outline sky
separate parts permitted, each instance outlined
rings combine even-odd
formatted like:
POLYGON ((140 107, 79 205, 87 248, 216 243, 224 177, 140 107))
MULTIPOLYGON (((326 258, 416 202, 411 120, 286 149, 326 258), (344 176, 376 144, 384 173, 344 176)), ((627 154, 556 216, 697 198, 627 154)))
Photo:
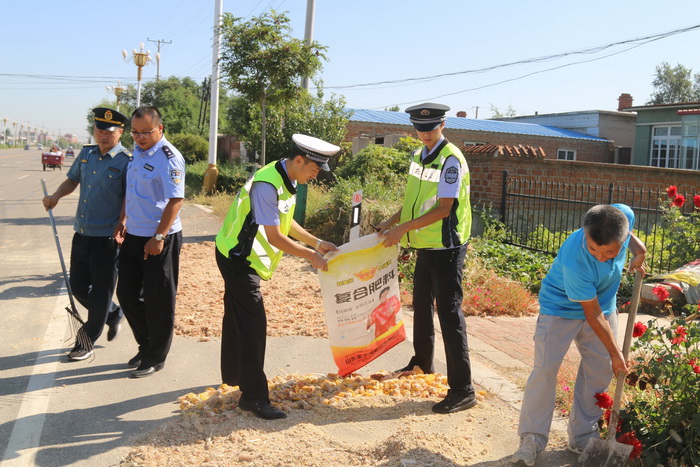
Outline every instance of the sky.
MULTIPOLYGON (((700 1, 688 0, 618 2, 607 0, 590 0, 586 2, 502 0, 477 1, 468 0, 316 0, 313 39, 328 48, 320 77, 327 96, 334 94, 345 97, 347 107, 380 110, 397 105, 402 109, 423 102, 438 102, 451 106, 449 117, 466 110, 468 118, 491 118, 493 107, 503 113, 512 108, 518 116, 588 110, 616 110, 620 93, 631 93, 635 105, 644 105, 651 97, 656 67, 666 61, 672 66, 680 64, 700 74, 696 44, 700 43, 700 1)), ((120 51, 138 49, 142 41, 154 57, 161 40, 160 76, 190 77, 199 83, 211 73, 215 0, 151 0, 111 2, 91 0, 2 0, 0 8, 3 19, 0 31, 0 125, 13 122, 57 134, 74 133, 85 142, 88 111, 106 99, 114 103, 114 95, 106 86, 136 84, 137 66, 124 61, 120 51)), ((287 13, 295 38, 304 39, 307 0, 223 0, 224 11, 249 20, 270 10, 287 13)), ((156 64, 150 64, 143 69, 143 81, 156 79, 156 64)))

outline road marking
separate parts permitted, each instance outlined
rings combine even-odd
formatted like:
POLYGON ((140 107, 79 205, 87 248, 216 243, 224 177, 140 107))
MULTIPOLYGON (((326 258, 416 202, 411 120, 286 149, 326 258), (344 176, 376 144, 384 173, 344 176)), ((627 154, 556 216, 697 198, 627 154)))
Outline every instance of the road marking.
POLYGON ((45 334, 41 348, 37 355, 33 371, 22 399, 10 437, 1 463, 3 467, 26 466, 34 466, 37 453, 55 378, 55 374, 61 355, 56 353, 56 348, 65 338, 67 328, 65 305, 67 294, 64 284, 60 291, 45 334))
POLYGON ((19 176, 17 180, 21 180, 30 176, 27 174, 24 175, 20 177, 19 176))

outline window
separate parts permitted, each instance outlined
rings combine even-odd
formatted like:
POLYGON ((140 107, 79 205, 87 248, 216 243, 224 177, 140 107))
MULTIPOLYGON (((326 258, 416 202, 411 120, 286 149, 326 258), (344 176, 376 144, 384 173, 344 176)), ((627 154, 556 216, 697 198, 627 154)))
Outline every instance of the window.
POLYGON ((484 142, 466 141, 465 140, 463 146, 477 146, 486 145, 486 143, 484 142))
POLYGON ((699 150, 700 142, 698 130, 700 126, 700 114, 690 114, 682 116, 682 134, 680 152, 680 160, 679 167, 685 169, 700 170, 700 159, 699 150))
POLYGON ((558 149, 557 155, 557 159, 562 160, 568 160, 572 161, 576 160, 576 152, 575 150, 567 149, 558 149))
POLYGON ((657 126, 653 127, 652 132, 651 155, 650 166, 659 167, 678 168, 679 166, 681 131, 681 126, 657 126))

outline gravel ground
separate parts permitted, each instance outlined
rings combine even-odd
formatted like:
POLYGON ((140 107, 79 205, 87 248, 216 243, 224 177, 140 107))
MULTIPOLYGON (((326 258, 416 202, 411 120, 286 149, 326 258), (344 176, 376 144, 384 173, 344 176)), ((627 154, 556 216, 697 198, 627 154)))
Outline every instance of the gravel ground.
MULTIPOLYGON (((518 442, 516 434, 518 411, 483 389, 478 392, 479 404, 470 410, 448 415, 433 414, 430 407, 444 396, 444 377, 425 383, 425 376, 408 373, 399 378, 395 375, 375 375, 371 378, 341 381, 334 375, 271 375, 271 396, 274 402, 285 408, 289 416, 285 420, 265 421, 237 408, 238 389, 222 386, 199 395, 181 395, 181 416, 148 433, 121 464, 131 466, 201 465, 206 466, 248 465, 369 466, 464 466, 468 465, 489 466, 511 465, 508 461, 518 442), (419 384, 431 385, 435 390, 428 391, 419 384), (307 394, 303 404, 297 394, 307 394)), ((306 261, 285 255, 273 279, 262 284, 268 319, 268 336, 292 335, 326 337, 320 290, 315 274, 306 261), (291 288, 295 294, 284 293, 291 288)), ((223 283, 215 262, 213 242, 183 244, 176 327, 178 334, 202 340, 220 336, 223 311, 223 283)), ((562 444, 561 440, 554 437, 549 445, 562 444)))

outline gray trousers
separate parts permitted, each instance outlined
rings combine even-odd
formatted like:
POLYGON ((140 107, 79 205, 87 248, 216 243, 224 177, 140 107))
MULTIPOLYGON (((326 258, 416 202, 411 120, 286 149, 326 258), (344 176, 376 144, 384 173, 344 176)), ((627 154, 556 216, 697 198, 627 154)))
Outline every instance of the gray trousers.
MULTIPOLYGON (((577 345, 581 358, 575 383, 573 405, 570 413, 568 427, 569 445, 584 448, 591 437, 599 437, 598 427, 597 423, 603 412, 596 404, 595 393, 601 393, 607 390, 613 376, 610 357, 604 345, 585 320, 576 320, 541 314, 538 318, 534 336, 535 346, 534 366, 526 385, 520 416, 518 433, 521 437, 525 434, 535 434, 539 452, 547 446, 555 405, 557 378, 558 370, 573 340, 577 345)), ((617 333, 618 314, 615 312, 606 317, 614 333, 617 333)))

